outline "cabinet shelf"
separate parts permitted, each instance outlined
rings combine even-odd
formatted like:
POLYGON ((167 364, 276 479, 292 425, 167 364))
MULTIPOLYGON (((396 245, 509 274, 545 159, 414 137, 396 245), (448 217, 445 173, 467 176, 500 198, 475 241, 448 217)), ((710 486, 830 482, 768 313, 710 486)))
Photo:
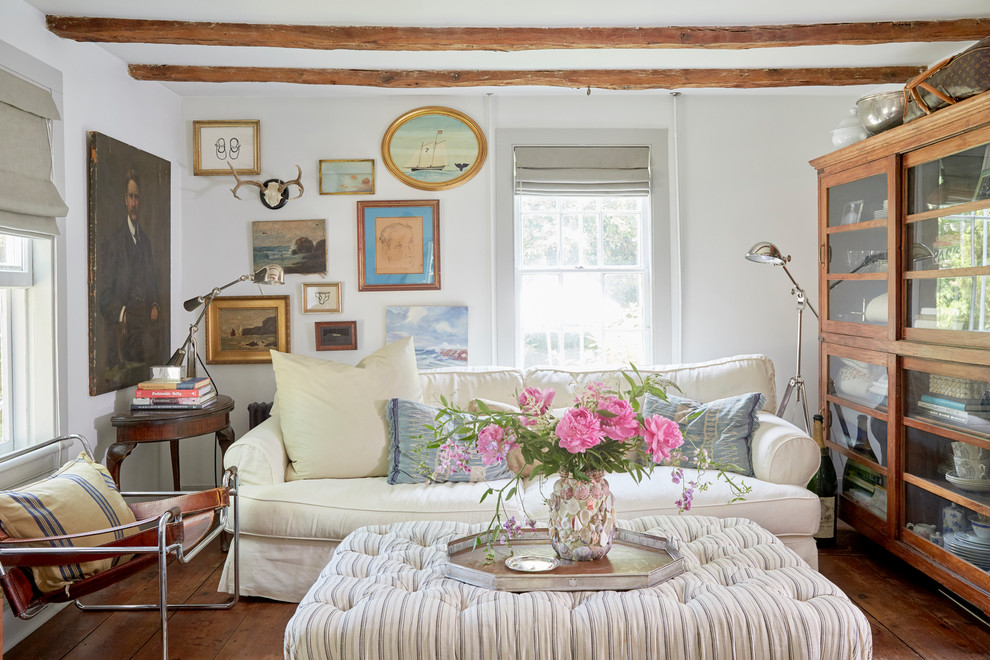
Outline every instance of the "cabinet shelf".
POLYGON ((970 518, 990 515, 990 191, 990 91, 811 162, 818 170, 819 339, 819 402, 826 411, 826 443, 840 469, 840 518, 990 614, 990 560, 956 542, 970 532, 970 518), (950 533, 948 544, 942 546, 942 532, 950 533))

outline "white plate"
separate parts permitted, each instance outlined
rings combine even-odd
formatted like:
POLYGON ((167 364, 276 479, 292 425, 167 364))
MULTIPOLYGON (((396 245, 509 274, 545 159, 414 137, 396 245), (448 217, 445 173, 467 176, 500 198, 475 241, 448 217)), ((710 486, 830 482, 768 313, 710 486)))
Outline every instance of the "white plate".
POLYGON ((971 479, 966 479, 957 477, 954 470, 949 472, 945 476, 948 481, 962 489, 977 492, 990 492, 990 480, 982 479, 977 480, 971 479))
POLYGON ((956 532, 956 541, 965 541, 986 547, 989 552, 990 550, 990 538, 982 538, 971 532, 956 532))

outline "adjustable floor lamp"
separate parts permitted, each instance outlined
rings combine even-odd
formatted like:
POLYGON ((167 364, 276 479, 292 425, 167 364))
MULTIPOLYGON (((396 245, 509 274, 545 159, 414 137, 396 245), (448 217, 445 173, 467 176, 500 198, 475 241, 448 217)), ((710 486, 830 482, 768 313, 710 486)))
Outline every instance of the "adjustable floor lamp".
POLYGON ((797 297, 797 310, 798 314, 797 333, 796 373, 789 381, 776 413, 778 417, 782 417, 792 396, 796 394, 798 401, 802 404, 806 431, 810 433, 812 427, 807 402, 807 398, 804 379, 801 374, 803 312, 806 305, 818 319, 818 313, 807 299, 805 292, 787 269, 786 263, 791 261, 791 256, 783 256, 779 249, 773 244, 768 242, 759 242, 752 247, 745 256, 748 260, 759 263, 764 263, 776 266, 781 266, 793 285, 791 293, 797 297))
POLYGON ((209 292, 203 295, 191 298, 183 303, 184 310, 191 312, 202 306, 202 310, 194 323, 190 325, 189 332, 183 342, 172 355, 165 365, 169 367, 180 367, 185 360, 186 364, 184 377, 189 378, 195 376, 197 359, 196 336, 199 325, 213 300, 219 295, 221 291, 240 282, 251 280, 254 284, 265 285, 279 285, 284 284, 284 269, 276 264, 265 266, 254 272, 243 275, 225 285, 214 288, 209 292))

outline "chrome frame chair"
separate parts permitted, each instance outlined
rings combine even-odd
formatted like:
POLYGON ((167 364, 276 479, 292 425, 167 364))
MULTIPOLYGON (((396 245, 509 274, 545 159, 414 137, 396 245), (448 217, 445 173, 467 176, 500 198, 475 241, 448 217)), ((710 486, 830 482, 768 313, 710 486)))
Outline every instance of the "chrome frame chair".
MULTIPOLYGON (((237 498, 237 470, 233 466, 224 472, 221 487, 195 492, 121 492, 123 498, 143 498, 140 502, 127 502, 137 519, 135 523, 86 533, 16 540, 0 530, 0 585, 15 615, 29 620, 50 603, 74 602, 78 608, 87 611, 126 611, 159 610, 163 658, 168 659, 168 610, 230 609, 239 601, 239 528, 237 498), (229 552, 233 553, 234 593, 225 601, 214 603, 167 603, 167 570, 170 557, 184 564, 192 560, 208 544, 224 531, 232 517, 229 552), (77 599, 115 584, 156 562, 159 575, 159 598, 157 603, 85 605, 77 599), (130 558, 106 570, 74 582, 62 590, 49 593, 41 593, 34 584, 30 569, 34 566, 56 566, 103 559, 118 559, 130 555, 130 558), (96 546, 71 546, 75 542, 97 534, 132 529, 139 531, 122 539, 96 546), (69 542, 70 547, 51 547, 52 542, 60 543, 69 542)), ((22 451, 0 458, 0 470, 13 465, 12 473, 38 455, 47 473, 34 470, 31 479, 23 480, 23 485, 45 478, 65 462, 79 455, 79 450, 68 456, 67 448, 77 443, 92 458, 88 442, 79 434, 58 437, 22 451)))

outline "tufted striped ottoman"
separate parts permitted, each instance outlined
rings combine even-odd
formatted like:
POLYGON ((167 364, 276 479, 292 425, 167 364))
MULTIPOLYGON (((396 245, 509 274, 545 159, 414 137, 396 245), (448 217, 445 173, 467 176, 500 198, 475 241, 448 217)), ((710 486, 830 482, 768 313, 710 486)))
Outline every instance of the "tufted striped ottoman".
POLYGON ((680 539, 687 571, 652 588, 621 591, 507 593, 472 586, 444 576, 446 542, 484 529, 486 525, 412 522, 360 528, 345 538, 290 620, 285 633, 286 658, 395 659, 548 659, 573 660, 686 658, 793 658, 803 660, 823 658, 871 658, 872 635, 865 616, 840 590, 764 529, 746 519, 691 516, 654 516, 619 522, 620 526, 680 539))

